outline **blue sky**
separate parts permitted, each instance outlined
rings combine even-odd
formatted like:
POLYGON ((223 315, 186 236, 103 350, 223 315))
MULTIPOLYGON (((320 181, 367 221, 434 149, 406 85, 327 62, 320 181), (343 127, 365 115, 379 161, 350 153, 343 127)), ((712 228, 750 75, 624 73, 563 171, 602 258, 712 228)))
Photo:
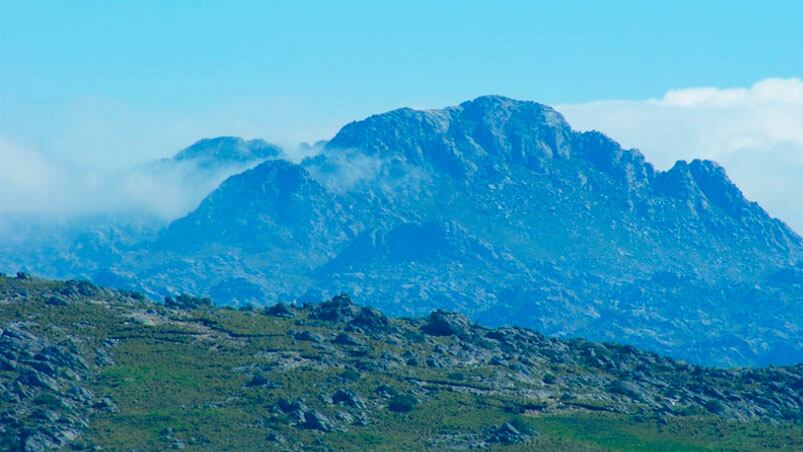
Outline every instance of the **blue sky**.
MULTIPOLYGON (((118 167, 171 154, 200 137, 228 134, 261 137, 284 145, 327 138, 348 121, 401 106, 439 107, 491 93, 559 105, 572 122, 586 128, 606 126, 624 144, 645 149, 667 145, 666 137, 644 136, 643 127, 673 128, 681 118, 704 116, 677 113, 656 117, 648 124, 634 122, 644 101, 662 99, 668 91, 700 87, 747 89, 764 79, 803 77, 803 1, 688 1, 354 1, 0 1, 0 148, 0 162, 25 155, 67 166, 118 167), (620 127, 621 106, 610 100, 636 102, 627 127, 620 127), (585 108, 602 100, 604 108, 585 108)), ((718 159, 724 151, 669 140, 690 152, 653 156, 664 164, 693 153, 718 159)), ((760 187, 764 183, 745 168, 739 182, 760 187)), ((803 162, 803 143, 798 143, 802 152, 784 150, 793 161, 803 162)), ((780 142, 768 142, 766 148, 786 148, 783 133, 780 142)), ((749 145, 761 145, 762 128, 749 145)), ((780 98, 789 87, 777 88, 780 98)))
POLYGON ((767 76, 796 76, 803 73, 801 53, 803 5, 799 2, 680 1, 676 2, 631 1, 591 2, 563 1, 407 1, 403 2, 323 1, 166 1, 0 1, 0 119, 27 138, 42 133, 37 124, 84 113, 82 109, 126 110, 127 114, 182 118, 212 116, 219 110, 263 111, 263 117, 243 120, 264 122, 264 132, 276 132, 278 140, 316 139, 315 133, 331 129, 335 123, 402 105, 441 106, 491 92, 556 104, 604 99, 638 99, 659 96, 669 89, 693 86, 744 86, 767 76), (327 124, 309 127, 313 136, 304 137, 304 127, 271 127, 270 122, 288 123, 287 114, 327 124))

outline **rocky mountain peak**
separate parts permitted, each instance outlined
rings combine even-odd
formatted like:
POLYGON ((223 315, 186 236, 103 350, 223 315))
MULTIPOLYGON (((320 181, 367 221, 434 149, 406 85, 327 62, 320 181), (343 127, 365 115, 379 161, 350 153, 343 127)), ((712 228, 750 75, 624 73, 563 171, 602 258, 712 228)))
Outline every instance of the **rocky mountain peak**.
POLYGON ((708 160, 702 160, 696 159, 691 162, 689 166, 689 170, 697 185, 709 201, 725 210, 730 215, 737 216, 745 211, 750 204, 745 198, 740 190, 730 179, 727 175, 725 169, 715 162, 708 160))
POLYGON ((209 167, 248 163, 267 159, 280 157, 284 154, 281 148, 262 139, 245 140, 239 137, 223 136, 214 138, 203 139, 180 151, 173 157, 173 161, 192 161, 203 167, 209 167))
POLYGON ((460 116, 464 118, 472 118, 486 124, 502 126, 511 121, 530 127, 546 127, 562 129, 569 129, 570 127, 563 116, 550 106, 530 101, 522 101, 496 95, 488 95, 479 97, 473 100, 461 103, 455 110, 460 112, 460 116))
POLYGON ((522 102, 498 96, 486 96, 459 105, 438 110, 425 110, 399 109, 348 124, 326 145, 326 152, 331 153, 356 150, 366 155, 389 161, 399 162, 438 175, 460 180, 470 179, 479 172, 519 165, 537 166, 540 160, 558 155, 569 156, 568 137, 571 132, 561 115, 550 108, 533 102, 522 102))
POLYGON ((751 210, 763 214, 760 208, 746 200, 739 188, 729 179, 724 168, 712 161, 695 159, 691 162, 679 161, 669 170, 659 173, 656 182, 656 188, 661 192, 669 196, 698 203, 705 209, 712 205, 720 208, 730 216, 737 217, 751 210))

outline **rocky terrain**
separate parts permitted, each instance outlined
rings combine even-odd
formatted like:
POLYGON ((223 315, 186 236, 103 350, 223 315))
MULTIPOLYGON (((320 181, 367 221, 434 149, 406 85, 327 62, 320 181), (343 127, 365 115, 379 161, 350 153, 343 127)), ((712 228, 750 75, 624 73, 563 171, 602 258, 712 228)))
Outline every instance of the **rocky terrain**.
POLYGON ((625 149, 601 133, 574 131, 559 113, 548 106, 496 96, 487 96, 440 110, 399 109, 348 124, 329 141, 315 145, 319 152, 297 164, 279 158, 282 152, 264 142, 225 138, 201 141, 172 160, 205 162, 238 162, 243 155, 267 160, 224 181, 188 215, 139 235, 110 230, 89 233, 66 245, 44 247, 37 259, 27 261, 14 252, 0 253, 4 268, 64 278, 78 277, 115 287, 140 291, 155 300, 185 292, 209 296, 217 303, 237 306, 285 301, 316 301, 345 292, 389 315, 422 316, 437 308, 459 312, 486 326, 515 325, 529 327, 555 337, 577 337, 625 343, 699 364, 728 366, 797 364, 803 360, 803 242, 800 236, 745 197, 714 161, 679 162, 668 171, 657 171, 637 150, 625 149))
POLYGON ((521 327, 485 328, 459 314, 437 310, 422 318, 390 318, 373 308, 359 306, 343 294, 323 303, 238 309, 215 307, 211 299, 180 295, 157 305, 136 293, 102 288, 80 281, 56 282, 20 275, 0 279, 0 442, 9 450, 51 450, 62 447, 78 450, 163 450, 168 448, 210 450, 316 450, 373 449, 381 450, 494 448, 564 450, 693 448, 756 449, 803 447, 803 365, 757 369, 714 369, 689 364, 623 345, 551 338, 521 327))

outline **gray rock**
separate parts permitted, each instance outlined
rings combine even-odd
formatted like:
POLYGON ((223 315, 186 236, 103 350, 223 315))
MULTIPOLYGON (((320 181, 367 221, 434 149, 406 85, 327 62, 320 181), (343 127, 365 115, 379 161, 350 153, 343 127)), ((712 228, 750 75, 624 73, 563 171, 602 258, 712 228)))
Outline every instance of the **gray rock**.
POLYGON ((332 342, 339 345, 358 346, 364 345, 364 343, 353 336, 347 333, 341 333, 336 336, 332 342))
POLYGON ((324 337, 317 333, 312 331, 304 330, 300 332, 293 332, 292 335, 296 340, 313 342, 316 343, 320 343, 324 341, 324 337))
POLYGON ((258 387, 267 388, 274 388, 278 386, 269 379, 262 373, 256 373, 246 384, 246 386, 254 388, 258 387))
POLYGON ((280 444, 284 444, 285 442, 284 438, 282 436, 275 432, 271 432, 267 435, 266 439, 267 441, 280 444))
POLYGON ((487 441, 491 443, 504 444, 514 444, 524 442, 530 439, 531 435, 521 432, 509 422, 504 422, 506 423, 492 429, 488 438, 487 441))
POLYGON ((637 384, 633 382, 625 380, 616 380, 608 386, 608 391, 626 396, 637 401, 644 401, 644 390, 637 384))
POLYGON ((303 401, 299 400, 293 401, 292 402, 285 399, 279 399, 276 403, 273 408, 274 411, 284 414, 294 421, 301 423, 305 422, 304 414, 309 410, 303 401))
POLYGON ((439 310, 433 312, 428 316, 427 321, 421 329, 425 333, 434 336, 442 336, 465 335, 471 327, 471 322, 465 316, 455 313, 439 310))
POLYGON ((93 408, 110 412, 117 412, 120 410, 110 397, 107 396, 102 398, 97 402, 93 406, 93 408))
POLYGON ((47 389, 53 392, 59 392, 61 388, 57 380, 33 369, 24 369, 20 374, 18 378, 19 382, 25 385, 38 387, 47 389))
POLYGON ((62 446, 62 442, 45 431, 35 431, 26 435, 21 442, 22 444, 21 450, 25 452, 44 452, 57 450, 62 446))
POLYGON ((316 411, 308 411, 304 413, 304 421, 301 425, 303 428, 325 432, 330 432, 334 430, 334 428, 330 420, 324 415, 316 411))
POLYGON ((13 360, 7 358, 3 356, 0 356, 0 370, 7 371, 12 371, 17 369, 17 362, 13 360))
POLYGON ((360 412, 354 416, 354 420, 351 425, 360 426, 365 426, 369 425, 369 419, 368 415, 364 412, 360 412))
POLYGON ((265 314, 271 316, 285 318, 291 318, 295 316, 295 312, 287 305, 284 303, 278 303, 273 306, 265 309, 265 314))
POLYGON ((365 408, 365 403, 363 399, 351 391, 346 389, 338 389, 332 396, 332 402, 338 404, 344 404, 351 407, 358 408, 365 408))
POLYGON ((64 306, 68 305, 68 301, 63 298, 56 296, 51 296, 46 299, 45 300, 45 304, 52 306, 64 306))
POLYGON ((331 300, 327 301, 313 307, 311 312, 310 317, 314 319, 341 322, 349 321, 360 313, 361 308, 354 304, 347 294, 342 294, 332 298, 331 300))
POLYGON ((391 323, 389 318, 374 308, 362 308, 359 312, 348 324, 352 327, 356 327, 364 331, 371 332, 386 332, 390 327, 391 323))

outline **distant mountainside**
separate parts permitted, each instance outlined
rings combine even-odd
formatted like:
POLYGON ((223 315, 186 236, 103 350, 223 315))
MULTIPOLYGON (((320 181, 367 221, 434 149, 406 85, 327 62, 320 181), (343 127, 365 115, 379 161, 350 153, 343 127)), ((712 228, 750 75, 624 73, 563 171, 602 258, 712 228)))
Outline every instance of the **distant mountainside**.
POLYGON ((83 281, 56 282, 20 275, 0 278, 0 449, 12 451, 87 450, 277 450, 294 451, 389 450, 398 451, 487 449, 492 450, 799 450, 803 445, 803 365, 757 369, 712 369, 683 363, 629 346, 550 338, 524 328, 484 328, 455 313, 436 311, 423 318, 393 319, 340 295, 320 304, 236 310, 211 306, 211 300, 183 295, 156 304, 137 293, 105 289, 83 281))
POLYGON ((74 274, 160 296, 182 291, 207 295, 222 303, 271 303, 281 300, 318 301, 344 291, 393 315, 420 315, 439 308, 457 310, 487 325, 516 324, 552 334, 628 343, 699 363, 722 365, 786 364, 803 361, 803 250, 801 237, 743 196, 718 165, 709 161, 679 162, 668 171, 656 171, 638 151, 625 149, 599 132, 574 132, 558 112, 544 105, 488 95, 444 110, 397 110, 348 124, 315 155, 297 164, 274 158, 228 179, 188 215, 173 222, 153 239, 123 248, 112 258, 89 255, 79 258, 95 267, 74 274))
POLYGON ((194 162, 200 167, 205 169, 218 168, 233 165, 247 165, 274 158, 284 157, 284 151, 279 147, 260 139, 247 140, 237 137, 224 136, 215 138, 205 139, 199 141, 177 153, 172 159, 166 161, 181 162, 194 162))
MULTIPOLYGON (((43 214, 5 214, 0 217, 0 270, 12 271, 21 270, 54 277, 80 275, 111 284, 127 284, 134 276, 133 270, 124 271, 122 276, 106 270, 108 263, 119 259, 138 243, 148 240, 170 222, 159 213, 148 209, 148 199, 143 199, 145 205, 138 205, 130 199, 125 199, 128 204, 111 213, 102 212, 79 215, 50 216, 43 214)), ((156 160, 114 173, 115 184, 125 187, 124 192, 138 193, 137 186, 146 185, 140 196, 146 198, 155 194, 170 201, 181 213, 192 210, 225 179, 267 160, 287 157, 282 149, 263 140, 245 140, 235 137, 217 137, 201 140, 180 151, 170 158, 156 160)))

